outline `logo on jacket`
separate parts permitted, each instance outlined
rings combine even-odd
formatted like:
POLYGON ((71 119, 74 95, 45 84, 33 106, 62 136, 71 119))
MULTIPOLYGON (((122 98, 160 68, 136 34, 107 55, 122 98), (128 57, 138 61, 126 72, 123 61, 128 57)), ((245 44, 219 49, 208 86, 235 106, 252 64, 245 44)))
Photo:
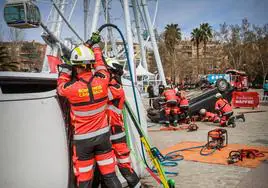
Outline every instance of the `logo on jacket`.
POLYGON ((98 94, 103 92, 102 86, 100 85, 92 87, 92 89, 93 95, 98 94))
POLYGON ((78 92, 79 97, 82 97, 89 96, 89 93, 87 88, 85 89, 79 89, 78 92))

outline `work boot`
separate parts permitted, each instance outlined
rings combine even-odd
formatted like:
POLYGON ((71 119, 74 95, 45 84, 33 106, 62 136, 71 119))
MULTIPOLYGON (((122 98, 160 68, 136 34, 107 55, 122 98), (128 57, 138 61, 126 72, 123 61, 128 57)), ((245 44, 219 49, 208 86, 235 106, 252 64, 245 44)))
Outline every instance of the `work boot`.
POLYGON ((236 127, 236 123, 234 121, 231 125, 232 128, 235 128, 236 127))
POLYGON ((243 121, 244 122, 245 122, 245 118, 244 113, 241 114, 236 116, 236 119, 242 119, 243 121))
POLYGON ((173 122, 173 126, 176 127, 177 127, 177 121, 176 120, 173 122))
POLYGON ((165 127, 169 127, 170 123, 169 121, 165 121, 165 127))
POLYGON ((233 128, 236 127, 235 121, 235 117, 233 116, 231 117, 230 118, 227 123, 227 127, 228 126, 233 128))

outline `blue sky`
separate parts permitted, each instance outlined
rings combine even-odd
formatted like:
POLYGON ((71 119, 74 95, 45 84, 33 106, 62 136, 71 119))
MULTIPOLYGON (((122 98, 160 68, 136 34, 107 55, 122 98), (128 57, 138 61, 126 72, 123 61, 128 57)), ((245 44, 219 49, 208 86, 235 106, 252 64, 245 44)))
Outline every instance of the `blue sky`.
MULTIPOLYGON (((219 25, 225 22, 228 24, 240 24, 242 19, 246 17, 251 23, 260 25, 268 23, 268 0, 159 0, 158 13, 156 21, 156 27, 158 32, 162 32, 167 24, 178 23, 182 30, 183 38, 189 37, 193 28, 198 27, 200 23, 207 22, 216 30, 218 29, 219 25)), ((112 22, 124 30, 124 20, 122 7, 118 0, 112 0, 112 7, 111 12, 112 22)), ((71 21, 73 25, 81 36, 83 36, 83 15, 82 0, 79 0, 71 21)), ((27 29, 25 33, 26 40, 36 40, 42 42, 40 35, 42 31, 41 29, 27 29)), ((44 0, 38 3, 42 16, 44 22, 46 21, 51 5, 50 3, 44 3, 44 0)), ((4 36, 8 36, 7 27, 2 19, 3 12, 4 0, 0 0, 0 23, 3 23, 4 36)), ((155 5, 155 0, 149 0, 151 17, 153 16, 155 5)), ((73 35, 68 30, 66 26, 63 27, 63 36, 68 37, 73 35)), ((104 23, 103 14, 101 14, 98 26, 104 23)), ((94 0, 91 0, 90 11, 93 11, 94 4, 94 0)))

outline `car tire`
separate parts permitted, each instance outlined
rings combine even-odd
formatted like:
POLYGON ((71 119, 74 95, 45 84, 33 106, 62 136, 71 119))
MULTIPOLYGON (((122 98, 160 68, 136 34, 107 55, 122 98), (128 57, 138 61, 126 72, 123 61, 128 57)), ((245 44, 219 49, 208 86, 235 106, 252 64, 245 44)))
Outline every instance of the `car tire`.
POLYGON ((164 101, 164 100, 160 98, 157 98, 153 100, 153 108, 157 110, 160 110, 161 108, 161 104, 159 103, 164 101))
POLYGON ((228 90, 230 86, 230 84, 226 81, 228 80, 226 80, 222 78, 223 79, 218 79, 216 83, 216 85, 217 89, 221 92, 224 92, 228 90))

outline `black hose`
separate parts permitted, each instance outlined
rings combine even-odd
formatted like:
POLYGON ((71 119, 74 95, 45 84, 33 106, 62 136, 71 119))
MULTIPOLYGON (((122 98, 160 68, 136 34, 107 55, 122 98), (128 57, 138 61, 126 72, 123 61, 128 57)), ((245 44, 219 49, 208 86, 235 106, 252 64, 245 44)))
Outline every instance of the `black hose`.
MULTIPOLYGON (((117 30, 119 33, 122 39, 125 50, 127 61, 129 69, 131 80, 133 93, 134 95, 134 99, 136 107, 137 114, 138 116, 138 120, 140 124, 141 122, 137 100, 135 89, 135 85, 134 82, 131 68, 130 63, 128 52, 128 48, 127 48, 125 40, 123 35, 121 31, 117 26, 113 24, 108 23, 99 27, 98 32, 100 33, 103 29, 107 27, 111 27, 117 30)), ((149 166, 146 160, 145 156, 144 147, 142 142, 140 142, 141 145, 142 155, 144 162, 148 169, 151 169, 149 170, 153 171, 149 166)))

